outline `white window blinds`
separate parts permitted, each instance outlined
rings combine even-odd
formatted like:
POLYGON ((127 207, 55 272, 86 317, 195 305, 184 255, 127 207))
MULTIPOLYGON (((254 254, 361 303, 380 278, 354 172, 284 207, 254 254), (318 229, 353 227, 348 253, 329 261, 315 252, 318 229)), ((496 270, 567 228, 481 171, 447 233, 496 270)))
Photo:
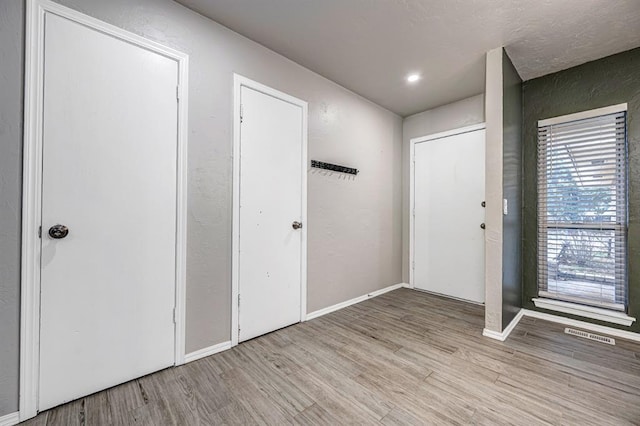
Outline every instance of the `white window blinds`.
POLYGON ((626 111, 562 122, 558 119, 541 121, 538 128, 538 274, 539 296, 624 311, 627 303, 626 251, 627 245, 627 164, 626 111))

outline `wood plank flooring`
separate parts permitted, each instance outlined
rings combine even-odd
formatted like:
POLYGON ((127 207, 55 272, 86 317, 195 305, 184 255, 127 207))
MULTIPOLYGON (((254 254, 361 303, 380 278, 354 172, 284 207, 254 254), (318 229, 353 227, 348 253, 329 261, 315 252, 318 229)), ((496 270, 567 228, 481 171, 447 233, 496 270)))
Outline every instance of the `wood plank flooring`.
POLYGON ((563 326, 525 317, 504 344, 481 336, 484 320, 482 307, 406 289, 400 289, 308 322, 289 327, 242 344, 230 350, 183 366, 162 371, 50 410, 25 423, 29 425, 134 425, 300 424, 337 425, 342 424, 431 425, 448 424, 589 425, 640 425, 640 345, 618 339, 616 347, 563 334, 563 326))

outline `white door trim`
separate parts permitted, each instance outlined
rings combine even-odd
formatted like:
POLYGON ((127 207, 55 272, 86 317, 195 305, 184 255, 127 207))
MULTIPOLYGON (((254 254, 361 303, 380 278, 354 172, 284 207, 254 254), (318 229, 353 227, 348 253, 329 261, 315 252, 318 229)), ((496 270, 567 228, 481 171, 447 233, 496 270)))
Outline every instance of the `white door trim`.
POLYGON ((415 210, 415 148, 416 144, 424 142, 485 129, 485 122, 451 130, 414 138, 410 138, 410 173, 409 206, 410 208, 409 213, 410 217, 409 224, 410 241, 409 254, 409 288, 414 288, 414 257, 415 239, 414 232, 415 210))
POLYGON ((234 97, 233 114, 233 184, 232 249, 232 286, 231 309, 231 345, 235 347, 238 343, 239 303, 238 297, 239 293, 239 278, 240 204, 240 137, 241 103, 241 87, 244 86, 292 104, 302 108, 302 187, 302 199, 301 218, 303 224, 301 238, 301 292, 300 315, 301 321, 306 321, 307 299, 307 168, 308 118, 308 103, 304 101, 234 73, 233 90, 234 97))
POLYGON ((179 99, 178 110, 177 161, 176 285, 175 320, 175 365, 183 364, 185 355, 186 232, 187 184, 188 55, 167 47, 48 0, 27 0, 25 44, 25 85, 23 171, 22 250, 21 273, 20 364, 20 385, 19 406, 21 422, 37 415, 39 385, 40 299, 40 247, 39 228, 41 223, 42 161, 42 131, 44 60, 44 18, 47 13, 62 17, 174 60, 178 63, 178 86, 176 95, 179 99))

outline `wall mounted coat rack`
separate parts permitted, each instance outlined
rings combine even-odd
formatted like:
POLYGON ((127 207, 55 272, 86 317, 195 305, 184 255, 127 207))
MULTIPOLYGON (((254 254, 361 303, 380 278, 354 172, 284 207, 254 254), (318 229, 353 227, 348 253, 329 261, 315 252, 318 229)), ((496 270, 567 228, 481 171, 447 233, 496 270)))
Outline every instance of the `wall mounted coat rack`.
POLYGON ((328 170, 343 173, 356 175, 360 172, 357 169, 343 166, 324 162, 313 160, 311 160, 311 167, 316 168, 328 170))

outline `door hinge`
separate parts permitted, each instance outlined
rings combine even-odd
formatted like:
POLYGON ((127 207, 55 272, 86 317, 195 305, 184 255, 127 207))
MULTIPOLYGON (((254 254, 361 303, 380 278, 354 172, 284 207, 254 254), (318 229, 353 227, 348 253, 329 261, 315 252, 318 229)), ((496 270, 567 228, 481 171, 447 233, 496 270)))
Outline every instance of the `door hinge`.
POLYGON ((415 269, 415 261, 412 261, 412 269, 415 269))
POLYGON ((240 123, 243 123, 243 106, 244 105, 240 104, 240 123))
POLYGON ((174 324, 177 324, 177 312, 175 306, 173 309, 173 320, 174 324))
POLYGON ((42 226, 40 226, 38 232, 38 237, 41 238, 42 238, 42 226))
POLYGON ((180 86, 178 86, 180 85, 176 86, 176 98, 179 102, 180 98, 180 86))

